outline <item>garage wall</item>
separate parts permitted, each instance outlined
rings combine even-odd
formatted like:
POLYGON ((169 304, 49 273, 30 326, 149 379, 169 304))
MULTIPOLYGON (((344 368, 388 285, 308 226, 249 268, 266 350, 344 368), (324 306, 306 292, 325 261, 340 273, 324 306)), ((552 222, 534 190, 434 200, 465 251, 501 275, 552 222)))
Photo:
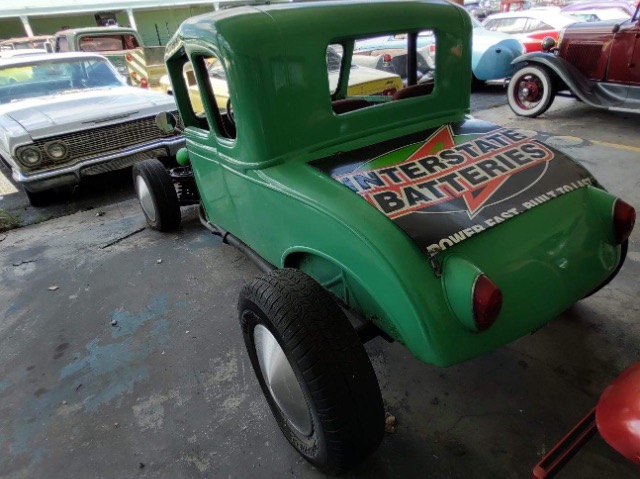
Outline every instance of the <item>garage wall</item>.
POLYGON ((2 19, 0 22, 0 39, 7 39, 9 38, 25 36, 24 29, 20 20, 18 19, 2 19))
POLYGON ((183 21, 188 18, 193 16, 213 11, 213 7, 188 7, 184 8, 153 10, 146 10, 134 11, 134 14, 139 32, 143 40, 147 46, 165 45, 169 39, 175 32, 183 21))
MULTIPOLYGON (((95 18, 93 14, 79 14, 75 15, 54 16, 46 17, 29 17, 29 21, 31 25, 35 35, 44 34, 53 34, 60 30, 64 27, 73 28, 92 26, 96 26, 95 18)), ((123 17, 119 15, 117 20, 127 22, 126 13, 123 17)))

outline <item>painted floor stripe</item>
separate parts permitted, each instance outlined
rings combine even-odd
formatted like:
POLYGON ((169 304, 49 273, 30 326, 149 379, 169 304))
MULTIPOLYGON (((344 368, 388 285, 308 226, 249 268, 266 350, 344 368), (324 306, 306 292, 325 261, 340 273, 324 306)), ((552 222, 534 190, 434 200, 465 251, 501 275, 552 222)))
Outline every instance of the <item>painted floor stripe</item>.
POLYGON ((10 194, 17 193, 18 191, 15 187, 4 175, 2 171, 0 171, 0 195, 6 195, 10 194))
POLYGON ((588 140, 593 144, 595 144, 613 148, 622 149, 630 151, 639 152, 640 154, 640 147, 619 144, 599 141, 593 140, 588 140))

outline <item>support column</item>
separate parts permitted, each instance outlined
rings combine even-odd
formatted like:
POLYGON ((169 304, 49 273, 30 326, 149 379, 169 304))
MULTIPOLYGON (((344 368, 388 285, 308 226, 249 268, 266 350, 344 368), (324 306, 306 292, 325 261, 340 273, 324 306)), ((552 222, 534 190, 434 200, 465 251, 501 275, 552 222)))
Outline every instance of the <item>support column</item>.
POLYGON ((30 24, 27 16, 22 15, 21 17, 20 15, 20 19, 23 25, 26 35, 27 36, 34 36, 34 34, 30 24))
POLYGON ((128 9, 126 10, 128 17, 129 23, 131 28, 135 29, 137 32, 137 26, 135 18, 133 13, 133 9, 128 9))

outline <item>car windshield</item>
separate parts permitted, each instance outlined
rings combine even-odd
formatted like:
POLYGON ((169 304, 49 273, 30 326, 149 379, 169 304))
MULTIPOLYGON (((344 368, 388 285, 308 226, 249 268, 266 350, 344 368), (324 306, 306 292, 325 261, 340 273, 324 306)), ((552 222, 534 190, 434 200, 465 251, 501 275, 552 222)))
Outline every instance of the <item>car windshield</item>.
POLYGON ((122 82, 107 61, 99 58, 89 59, 59 60, 49 61, 25 62, 0 67, 0 103, 6 103, 55 94, 61 94, 73 91, 104 87, 122 86, 122 82))

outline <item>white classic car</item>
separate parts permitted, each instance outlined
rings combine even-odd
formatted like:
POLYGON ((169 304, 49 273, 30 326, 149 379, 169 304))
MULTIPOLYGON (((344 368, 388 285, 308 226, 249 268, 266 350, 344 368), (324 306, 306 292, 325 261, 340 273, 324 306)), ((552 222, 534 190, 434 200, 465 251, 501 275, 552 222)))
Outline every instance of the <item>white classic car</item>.
POLYGON ((11 169, 13 179, 24 187, 33 206, 47 203, 50 191, 57 187, 74 185, 80 182, 81 177, 127 167, 138 161, 150 158, 174 155, 184 144, 184 139, 178 132, 164 133, 155 124, 155 115, 160 112, 176 110, 173 98, 157 92, 127 86, 108 61, 103 56, 87 53, 62 53, 60 54, 30 55, 0 60, 0 157, 11 169))

